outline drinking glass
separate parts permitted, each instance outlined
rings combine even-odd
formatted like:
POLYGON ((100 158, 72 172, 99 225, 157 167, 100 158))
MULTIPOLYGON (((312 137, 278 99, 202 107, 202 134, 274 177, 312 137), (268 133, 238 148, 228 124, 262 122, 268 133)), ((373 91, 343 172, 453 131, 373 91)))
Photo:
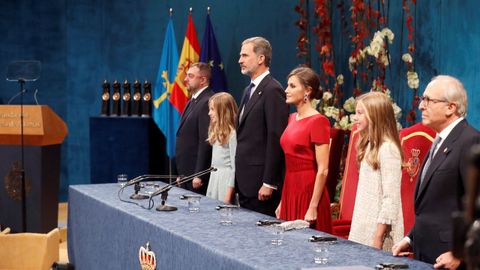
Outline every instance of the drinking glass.
POLYGON ((117 181, 120 186, 121 187, 122 187, 127 183, 128 179, 128 175, 126 174, 121 174, 117 175, 117 181))
POLYGON ((270 227, 273 232, 274 237, 275 238, 271 239, 271 244, 277 246, 279 246, 283 244, 283 236, 285 229, 281 224, 274 224, 270 226, 270 227))

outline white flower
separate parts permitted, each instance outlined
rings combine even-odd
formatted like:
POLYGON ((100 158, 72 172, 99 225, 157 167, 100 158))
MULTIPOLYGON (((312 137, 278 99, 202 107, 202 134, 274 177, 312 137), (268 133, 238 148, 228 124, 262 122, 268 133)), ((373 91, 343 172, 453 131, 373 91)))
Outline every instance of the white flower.
POLYGON ((392 102, 392 105, 395 116, 396 119, 399 120, 401 116, 402 112, 402 109, 394 102, 392 102))
POLYGON ((330 100, 333 96, 331 92, 326 91, 326 92, 323 93, 323 95, 322 99, 325 101, 326 101, 330 100))
POLYGON ((357 62, 355 57, 351 56, 349 58, 349 67, 350 71, 353 71, 354 67, 354 66, 356 63, 357 62))
POLYGON ((317 109, 317 107, 320 101, 319 99, 312 99, 311 102, 311 107, 315 109, 317 109))
POLYGON ((325 111, 325 116, 335 119, 337 122, 339 119, 339 109, 334 107, 335 106, 329 106, 324 109, 325 111))
POLYGON ((419 86, 419 81, 418 74, 416 72, 412 71, 408 71, 407 74, 407 83, 409 87, 413 89, 417 89, 419 86))
POLYGON ((388 66, 390 62, 390 60, 389 56, 384 53, 382 54, 381 55, 379 59, 381 63, 382 62, 384 66, 388 66))
POLYGON ((337 84, 339 85, 343 85, 344 81, 344 76, 341 74, 337 76, 337 84))
POLYGON ((413 62, 413 58, 412 57, 409 53, 406 53, 402 55, 402 60, 407 63, 411 63, 413 62))
POLYGON ((389 43, 392 43, 394 39, 394 34, 389 28, 385 28, 381 30, 381 32, 383 35, 383 36, 387 38, 389 43))
POLYGON ((353 97, 350 97, 350 98, 346 100, 343 106, 343 107, 347 112, 352 113, 355 111, 356 101, 353 97))
POLYGON ((352 126, 352 124, 349 120, 349 116, 343 116, 339 122, 338 121, 338 125, 341 129, 346 130, 350 130, 352 126))

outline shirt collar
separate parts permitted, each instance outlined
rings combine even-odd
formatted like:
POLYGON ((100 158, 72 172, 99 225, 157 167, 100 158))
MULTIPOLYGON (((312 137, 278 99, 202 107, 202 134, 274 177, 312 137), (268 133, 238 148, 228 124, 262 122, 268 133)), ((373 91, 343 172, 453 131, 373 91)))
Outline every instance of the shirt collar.
POLYGON ((437 135, 438 137, 439 135, 443 142, 443 140, 448 137, 448 136, 458 123, 460 123, 464 118, 465 117, 460 117, 451 123, 444 129, 439 133, 437 135))
POLYGON ((253 86, 256 88, 266 76, 270 74, 269 70, 267 69, 266 71, 261 74, 256 78, 252 81, 250 82, 252 83, 256 86, 253 86))
POLYGON ((199 95, 207 88, 209 87, 207 86, 203 88, 202 88, 196 92, 196 93, 192 95, 192 99, 194 99, 198 98, 199 95))

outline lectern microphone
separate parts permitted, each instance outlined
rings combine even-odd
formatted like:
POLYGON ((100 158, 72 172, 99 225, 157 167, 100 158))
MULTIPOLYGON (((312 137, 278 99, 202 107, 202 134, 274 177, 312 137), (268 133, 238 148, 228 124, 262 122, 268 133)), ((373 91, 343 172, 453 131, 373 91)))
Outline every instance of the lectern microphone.
POLYGON ((122 186, 125 187, 129 186, 143 181, 153 179, 175 179, 179 176, 175 175, 150 175, 146 174, 148 175, 141 175, 134 178, 130 180, 122 186))
MULTIPOLYGON (((169 184, 156 191, 150 195, 150 200, 151 200, 156 196, 161 195, 161 205, 156 208, 157 211, 173 211, 177 210, 177 207, 168 205, 165 204, 166 201, 168 196, 168 191, 174 186, 170 184, 169 184)), ((193 179, 217 170, 216 168, 212 167, 210 167, 210 168, 193 174, 185 177, 180 178, 177 182, 177 186, 188 182, 193 180, 193 179)), ((152 206, 153 208, 153 203, 152 206)))

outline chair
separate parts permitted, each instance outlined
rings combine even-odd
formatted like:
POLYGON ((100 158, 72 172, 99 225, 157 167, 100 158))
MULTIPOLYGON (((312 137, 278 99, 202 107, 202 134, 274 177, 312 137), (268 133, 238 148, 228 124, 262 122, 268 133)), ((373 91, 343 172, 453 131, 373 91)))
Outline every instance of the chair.
POLYGON ((344 130, 336 128, 330 128, 330 141, 329 160, 328 173, 326 183, 326 187, 330 197, 330 201, 333 202, 335 197, 336 189, 338 182, 338 177, 342 155, 342 151, 345 139, 346 132, 344 130))
POLYGON ((414 191, 418 172, 427 154, 436 135, 434 131, 420 123, 418 123, 410 127, 403 129, 400 133, 401 144, 404 160, 402 167, 401 193, 402 199, 402 207, 404 223, 404 230, 405 236, 409 232, 414 223, 415 218, 414 207, 414 191))
POLYGON ((345 161, 345 166, 339 203, 337 204, 331 204, 331 209, 332 213, 338 213, 338 218, 333 220, 332 221, 332 234, 344 238, 348 238, 354 207, 359 175, 359 169, 356 163, 356 150, 355 146, 358 139, 358 132, 356 129, 356 125, 354 125, 351 131, 347 155, 345 161))
POLYGON ((59 230, 56 228, 46 234, 30 233, 19 233, 13 234, 0 232, 0 269, 7 270, 37 270, 50 269, 54 263, 59 260, 59 247, 60 237, 59 230))

